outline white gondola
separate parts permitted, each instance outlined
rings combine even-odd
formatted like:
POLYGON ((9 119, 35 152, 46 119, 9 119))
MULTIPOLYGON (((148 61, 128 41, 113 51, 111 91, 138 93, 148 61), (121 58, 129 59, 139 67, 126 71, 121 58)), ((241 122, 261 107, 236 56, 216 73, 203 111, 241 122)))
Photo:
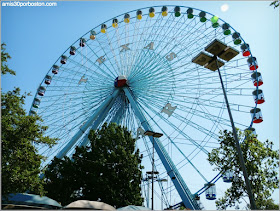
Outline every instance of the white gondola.
POLYGON ((250 70, 254 70, 258 69, 258 64, 256 58, 257 57, 249 57, 247 61, 248 65, 250 70))
POLYGON ((256 90, 255 90, 252 92, 255 103, 260 104, 264 103, 265 101, 263 91, 260 89, 256 90))
POLYGON ((252 81, 255 87, 256 86, 261 86, 263 84, 263 80, 260 72, 254 72, 251 76, 252 81))
POLYGON ((261 123, 263 121, 263 117, 261 111, 261 109, 257 108, 253 109, 251 109, 250 112, 253 119, 253 123, 261 123))
POLYGON ((206 199, 211 200, 215 200, 216 198, 216 187, 214 183, 207 183, 203 186, 206 187, 205 193, 206 195, 206 199))
POLYGON ((231 183, 233 180, 233 171, 232 170, 228 170, 224 172, 223 175, 223 182, 227 183, 231 183))

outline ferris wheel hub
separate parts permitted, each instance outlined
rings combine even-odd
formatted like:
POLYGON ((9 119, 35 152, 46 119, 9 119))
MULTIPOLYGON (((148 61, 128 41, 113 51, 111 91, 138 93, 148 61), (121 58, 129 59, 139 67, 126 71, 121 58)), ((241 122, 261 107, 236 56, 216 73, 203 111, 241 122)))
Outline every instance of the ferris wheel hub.
POLYGON ((125 75, 121 75, 117 77, 114 82, 114 86, 120 88, 118 87, 123 87, 127 85, 127 79, 125 75))

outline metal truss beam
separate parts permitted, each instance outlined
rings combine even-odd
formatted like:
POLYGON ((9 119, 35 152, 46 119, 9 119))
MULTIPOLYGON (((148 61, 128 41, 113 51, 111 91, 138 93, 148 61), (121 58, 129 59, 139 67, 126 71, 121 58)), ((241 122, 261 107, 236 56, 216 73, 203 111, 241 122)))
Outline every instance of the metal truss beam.
MULTIPOLYGON (((200 207, 194 199, 193 196, 187 186, 180 174, 175 165, 162 144, 159 139, 155 138, 154 139, 154 145, 155 149, 163 164, 167 172, 173 183, 181 198, 183 202, 186 207, 195 210, 200 210, 200 207)), ((132 107, 133 108, 136 115, 139 119, 143 128, 147 131, 148 130, 153 131, 152 127, 150 126, 142 112, 132 93, 129 88, 125 87, 123 89, 132 107)), ((153 137, 149 136, 151 143, 153 143, 153 137)))
POLYGON ((88 120, 79 130, 72 138, 68 143, 56 156, 56 157, 60 159, 64 157, 74 145, 84 133, 93 123, 102 112, 111 102, 115 100, 118 95, 120 90, 119 89, 115 89, 113 93, 109 96, 105 100, 96 110, 95 112, 88 120))

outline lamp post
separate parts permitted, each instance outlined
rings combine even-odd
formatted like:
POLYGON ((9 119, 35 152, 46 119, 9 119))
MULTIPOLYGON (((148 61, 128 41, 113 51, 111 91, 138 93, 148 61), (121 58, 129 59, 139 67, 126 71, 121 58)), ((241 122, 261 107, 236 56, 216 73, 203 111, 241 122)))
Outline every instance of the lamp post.
POLYGON ((148 186, 147 199, 147 207, 149 207, 149 189, 150 185, 149 180, 152 179, 152 176, 147 176, 150 172, 146 172, 146 176, 147 177, 143 179, 143 181, 147 181, 148 186))
MULTIPOLYGON (((153 138, 153 143, 152 141, 153 147, 152 163, 152 173, 151 171, 152 177, 152 211, 154 208, 154 174, 157 173, 158 175, 158 172, 154 172, 154 138, 158 138, 164 135, 161 133, 159 133, 147 130, 144 134, 145 135, 154 137, 153 138)), ((148 172, 147 173, 148 175, 148 172)))
MULTIPOLYGON (((161 194, 161 210, 163 210, 163 191, 161 194)), ((158 179, 155 181, 160 182, 167 182, 167 179, 158 179)))
POLYGON ((231 47, 216 39, 215 40, 211 42, 208 46, 206 46, 204 50, 214 55, 209 55, 203 52, 200 52, 197 56, 192 59, 192 62, 200 65, 205 67, 206 68, 211 70, 214 71, 218 70, 218 72, 226 104, 232 128, 235 141, 235 144, 238 155, 246 185, 246 189, 247 189, 250 201, 251 207, 251 209, 256 209, 256 207, 253 194, 252 192, 250 183, 244 161, 237 134, 230 108, 225 90, 219 67, 223 66, 224 62, 218 59, 218 57, 226 61, 229 61, 236 56, 239 52, 231 47))

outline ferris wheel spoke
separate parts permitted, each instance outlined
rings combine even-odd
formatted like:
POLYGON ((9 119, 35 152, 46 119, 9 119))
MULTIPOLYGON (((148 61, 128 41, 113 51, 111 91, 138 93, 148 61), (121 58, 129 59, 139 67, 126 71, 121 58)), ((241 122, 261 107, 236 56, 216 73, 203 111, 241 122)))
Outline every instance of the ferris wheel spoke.
MULTIPOLYGON (((109 53, 112 53, 109 51, 106 52, 104 48, 105 48, 105 43, 103 46, 100 42, 98 38, 94 39, 99 43, 99 48, 100 46, 102 53, 103 51, 103 55, 102 55, 105 60, 101 62, 103 63, 100 64, 104 64, 108 70, 109 71, 110 71, 113 76, 114 76, 118 75, 118 71, 115 69, 115 65, 112 62, 110 58, 109 53), (111 68, 108 67, 105 62, 106 60, 109 61, 109 64, 111 68), (112 69, 114 72, 114 73, 111 71, 112 69)), ((90 49, 94 52, 91 48, 90 49)), ((96 58, 101 58, 99 57, 98 57, 96 58)))
MULTIPOLYGON (((67 111, 71 111, 69 112, 68 113, 69 116, 73 116, 73 113, 76 113, 80 111, 81 111, 79 107, 80 103, 78 101, 75 105, 75 103, 71 104, 69 104, 67 108, 67 106, 64 106, 65 102, 64 100, 63 104, 64 108, 67 111), (73 112, 73 108, 76 108, 77 112, 74 111, 73 112)), ((48 116, 46 115, 44 115, 44 118, 47 119, 49 117, 53 118, 54 115, 59 114, 60 114, 60 110, 56 107, 52 110, 54 111, 50 110, 48 112, 48 116)), ((91 110, 93 109, 99 105, 99 102, 95 102, 95 104, 91 104, 91 108, 90 109, 86 110, 85 109, 85 114, 90 112, 88 111, 91 109, 91 110)), ((68 116, 64 116, 65 119, 68 116)), ((63 107, 61 106, 63 105, 59 106, 59 107, 63 107)), ((48 108, 47 106, 46 109, 48 108)), ((51 121, 50 123, 52 123, 51 121)))
MULTIPOLYGON (((188 120, 187 118, 182 116, 183 115, 178 115, 176 112, 172 114, 173 117, 174 115, 174 117, 182 122, 184 122, 188 125, 201 132, 217 140, 218 140, 219 136, 211 131, 197 124, 192 121, 191 121, 190 117, 188 120)), ((155 107, 160 110, 162 106, 154 104, 155 107)), ((156 110, 152 110, 157 114, 155 115, 162 116, 159 112, 156 112, 156 110)), ((213 121, 213 119, 209 119, 212 121, 213 121)), ((179 108, 178 108, 179 110, 181 109, 179 108)))
MULTIPOLYGON (((100 56, 99 54, 99 57, 91 47, 92 46, 88 45, 87 46, 91 51, 93 54, 93 55, 97 57, 96 62, 100 63, 97 66, 94 62, 93 64, 96 66, 97 70, 100 70, 100 72, 106 74, 108 78, 108 79, 112 79, 113 78, 114 80, 114 76, 115 74, 111 71, 111 68, 108 67, 105 62, 108 58, 104 57, 104 55, 100 56), (101 65, 105 67, 106 69, 108 71, 105 71, 105 69, 101 68, 101 65)), ((105 57, 107 55, 102 47, 101 43, 96 39, 96 40, 99 44, 99 46, 102 50, 104 54, 105 52, 105 57)), ((115 70, 116 74, 117 73, 116 71, 112 65, 112 69, 115 70)), ((110 61, 111 66, 112 64, 111 63, 110 61)))
POLYGON ((195 166, 189 159, 182 151, 172 139, 170 139, 170 138, 164 131, 156 121, 155 122, 153 118, 151 118, 151 116, 146 112, 145 112, 157 126, 168 138, 172 144, 173 144, 183 157, 187 160, 200 176, 204 179, 207 184, 208 182, 208 181, 195 166))
MULTIPOLYGON (((199 102, 199 104, 209 107, 218 108, 220 108, 221 104, 225 104, 221 102, 213 100, 208 98, 208 99, 201 98, 202 95, 201 94, 200 98, 196 97, 191 97, 189 94, 185 96, 183 92, 181 96, 179 95, 175 95, 174 97, 178 96, 179 97, 178 100, 180 100, 180 97, 182 97, 190 103, 191 103, 195 100, 199 102), (192 101, 187 100, 190 99, 192 100, 192 101)), ((252 107, 240 104, 230 103, 230 105, 232 109, 232 111, 237 111, 241 112, 248 113, 248 109, 252 107), (240 110, 240 108, 244 108, 244 110, 240 110)), ((161 91, 159 90, 155 91, 152 91, 148 93, 145 93, 147 99, 146 100, 148 101, 152 99, 159 99, 159 98, 161 95, 161 91)), ((162 93, 163 98, 160 99, 164 99, 165 95, 164 90, 162 93)), ((220 93, 216 95, 220 95, 220 93)), ((173 99, 176 100, 176 98, 173 99)), ((207 88, 206 90, 208 90, 207 88)))
MULTIPOLYGON (((185 106, 187 105, 177 104, 178 105, 181 107, 188 108, 187 113, 190 114, 194 115, 201 118, 206 119, 206 120, 216 122, 214 119, 219 119, 219 121, 225 125, 229 126, 229 120, 225 119, 224 118, 225 123, 221 121, 224 119, 219 117, 220 116, 215 116, 209 113, 205 113, 207 112, 200 110, 202 111, 197 111, 190 107, 185 106)), ((217 138, 217 136, 212 134, 210 137, 212 137, 212 136, 217 138)), ((159 106, 161 105, 157 106, 157 110, 158 109, 162 108, 159 106)), ((187 122, 191 122, 189 119, 187 122)), ((182 121, 185 121, 183 118, 182 121)), ((154 112, 156 112, 157 113, 155 109, 154 112)), ((161 116, 163 115, 157 114, 161 116)), ((205 133, 207 134, 209 133, 207 132, 205 133)), ((152 105, 155 106, 155 105, 156 104, 152 105)), ((179 108, 178 108, 179 110, 181 109, 179 108)), ((198 128, 196 127, 195 127, 196 129, 198 128)), ((201 131, 202 132, 204 133, 205 132, 201 131)), ((189 125, 192 126, 194 125, 189 125)), ((201 127, 200 128, 201 130, 201 127)))
MULTIPOLYGON (((58 111, 57 107, 52 110, 48 110, 48 115, 44 115, 44 117, 50 124, 54 124, 58 122, 59 122, 59 117, 55 122, 55 118, 53 117, 57 116, 60 117, 61 112, 59 111, 58 111), (49 119, 49 118, 53 120, 51 122, 49 119)), ((67 113, 63 113, 63 119, 65 119, 72 116, 73 117, 74 117, 73 113, 77 114, 78 113, 81 111, 80 108, 78 108, 75 110, 72 109, 72 111, 67 113)), ((71 109, 74 105, 74 107, 76 106, 78 107, 79 106, 78 102, 75 106, 74 102, 71 106, 67 106, 67 108, 65 105, 64 109, 71 109)), ((84 111, 87 112, 89 111, 84 111)), ((62 104, 61 106, 63 106, 62 104)))
POLYGON ((111 40, 110 40, 107 32, 106 35, 108 42, 110 46, 111 51, 114 57, 114 60, 117 66, 118 70, 118 74, 116 75, 121 75, 121 68, 116 57, 116 55, 113 47, 112 46, 111 40))
POLYGON ((136 54, 137 50, 135 49, 139 49, 139 43, 142 43, 138 41, 142 39, 141 38, 143 35, 143 31, 141 35, 140 33, 139 39, 138 37, 140 26, 140 19, 138 22, 137 20, 133 26, 134 28, 133 32, 134 30, 132 42, 128 44, 132 44, 135 45, 137 42, 137 46, 135 46, 134 45, 135 50, 132 50, 131 53, 129 64, 130 65, 128 69, 127 75, 131 75, 131 70, 135 61, 136 54))
MULTIPOLYGON (((174 129, 178 132, 194 145, 198 148, 202 150, 205 154, 206 154, 210 153, 200 145, 197 143, 193 141, 193 139, 186 134, 184 133, 179 129, 171 122, 167 119, 162 116, 163 115, 158 115, 162 120, 166 122, 174 129)), ((152 107, 148 105, 144 102, 142 102, 145 106, 146 107, 150 109, 154 112, 156 112, 155 110, 151 108, 152 107)), ((146 115, 147 113, 143 108, 142 106, 143 111, 145 111, 146 115)))
MULTIPOLYGON (((156 51, 159 45, 155 47, 154 46, 154 42, 150 42, 157 36, 151 36, 151 33, 148 33, 148 31, 146 31, 142 33, 149 34, 149 37, 146 37, 144 40, 146 41, 143 46, 140 47, 143 49, 147 48, 146 53, 142 56, 139 54, 140 53, 143 51, 137 51, 140 52, 134 57, 136 58, 135 61, 140 61, 140 62, 137 63, 136 67, 140 67, 144 65, 143 64, 142 61, 147 62, 145 59, 141 61, 141 59, 140 59, 141 57, 147 58, 147 52, 149 52, 149 50, 156 51)), ((150 57, 149 60, 150 62, 148 64, 155 59, 154 57, 150 57)), ((153 28, 149 26, 148 29, 152 31, 153 29, 153 28)), ((170 30, 165 33, 168 34, 172 29, 173 28, 167 30, 170 30)), ((137 72, 140 70, 136 69, 132 72, 137 72)), ((161 40, 156 43, 160 44, 161 42, 161 40)), ((158 21, 159 25, 161 22, 162 21, 158 21)), ((163 20, 163 18, 160 19, 163 20)), ((152 21, 150 20, 149 20, 150 22, 152 21)), ((160 17, 159 15, 158 17, 160 17)), ((169 17, 171 17, 170 15, 169 17)), ((160 28, 160 25, 159 26, 160 28)))
MULTIPOLYGON (((88 58, 80 52, 78 50, 77 53, 83 57, 83 58, 87 60, 86 61, 90 63, 91 65, 89 68, 84 66, 84 65, 81 67, 87 70, 93 71, 91 72, 93 73, 89 76, 92 78, 94 78, 98 79, 97 75, 98 76, 101 77, 105 79, 110 79, 108 80, 112 79, 112 76, 108 74, 107 73, 107 72, 102 69, 101 69, 100 65, 98 65, 95 63, 89 58, 88 58), (95 69, 100 71, 102 73, 98 73, 98 72, 93 70, 92 67, 96 68, 95 69), (102 74, 103 73, 107 74, 106 75, 106 76, 102 74)), ((88 45, 87 47, 91 49, 88 45)), ((85 75, 84 73, 83 75, 85 75)), ((100 81, 100 78, 99 79, 100 81)))
MULTIPOLYGON (((69 59, 69 61, 73 63, 83 69, 87 71, 89 70, 93 73, 95 73, 101 77, 103 78, 107 78, 109 80, 113 78, 111 75, 107 74, 107 72, 102 70, 98 65, 97 68, 97 69, 101 71, 107 75, 108 76, 104 76, 104 75, 97 72, 92 69, 80 64, 77 62, 73 60, 69 59)), ((92 76, 93 75, 89 76, 92 77, 92 76)), ((87 72, 86 73, 87 75, 87 72)))

